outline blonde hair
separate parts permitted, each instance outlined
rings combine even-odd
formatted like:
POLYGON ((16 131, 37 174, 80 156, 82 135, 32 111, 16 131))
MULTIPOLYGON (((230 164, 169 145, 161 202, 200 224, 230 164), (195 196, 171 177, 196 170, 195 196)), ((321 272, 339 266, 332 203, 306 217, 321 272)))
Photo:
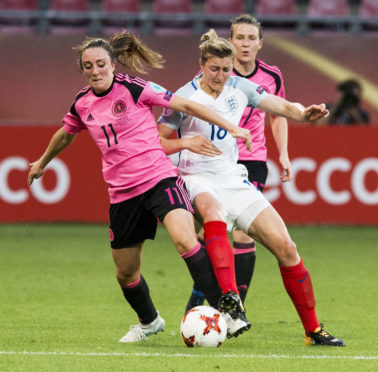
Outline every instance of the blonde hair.
POLYGON ((112 35, 109 40, 98 38, 88 37, 80 44, 73 48, 79 52, 78 62, 79 68, 83 71, 82 62, 82 55, 85 50, 92 48, 100 47, 106 50, 108 53, 112 62, 118 62, 123 66, 132 71, 142 73, 146 73, 146 67, 158 68, 162 68, 165 61, 162 55, 154 51, 147 46, 133 34, 129 33, 127 30, 123 30, 112 35))
POLYGON ((208 58, 213 56, 221 58, 230 57, 234 60, 235 54, 235 47, 229 42, 225 39, 218 36, 213 28, 211 29, 201 37, 201 43, 199 47, 201 54, 201 62, 204 63, 206 62, 208 58))

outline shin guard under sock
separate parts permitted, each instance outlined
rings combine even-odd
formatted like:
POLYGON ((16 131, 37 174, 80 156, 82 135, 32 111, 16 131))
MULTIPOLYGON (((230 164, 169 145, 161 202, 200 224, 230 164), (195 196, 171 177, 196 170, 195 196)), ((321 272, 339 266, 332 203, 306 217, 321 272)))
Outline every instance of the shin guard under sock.
POLYGON ((232 291, 239 293, 236 283, 235 274, 234 257, 231 245, 228 236, 226 223, 222 221, 212 221, 204 223, 204 234, 207 253, 211 261, 218 283, 221 288, 223 293, 227 293, 228 291, 232 291))
POLYGON ((236 281, 240 296, 241 299, 244 305, 245 299, 253 276, 256 258, 255 252, 256 250, 256 246, 254 242, 248 243, 240 243, 234 242, 233 246, 233 250, 235 263, 235 269, 236 281))
POLYGON ((280 267, 281 274, 284 285, 299 315, 306 332, 313 332, 319 325, 315 309, 315 299, 310 275, 303 263, 302 258, 297 265, 288 267, 280 267))
POLYGON ((121 287, 125 298, 130 305, 137 314, 139 319, 142 324, 149 324, 156 318, 157 314, 156 308, 154 306, 151 298, 149 293, 149 289, 144 277, 140 275, 139 279, 132 283, 127 284, 125 288, 121 287))
POLYGON ((210 261, 206 251, 204 248, 201 248, 201 244, 199 242, 194 248, 187 252, 181 255, 185 262, 188 268, 193 280, 195 284, 195 288, 203 293, 210 306, 217 308, 219 299, 221 295, 221 292, 210 261))

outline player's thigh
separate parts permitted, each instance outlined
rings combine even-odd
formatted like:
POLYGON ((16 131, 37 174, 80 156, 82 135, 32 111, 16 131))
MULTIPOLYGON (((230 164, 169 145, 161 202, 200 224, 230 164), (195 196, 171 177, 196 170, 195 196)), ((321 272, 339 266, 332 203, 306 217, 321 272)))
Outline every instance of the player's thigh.
POLYGON ((260 212, 251 224, 248 230, 249 235, 258 241, 271 251, 282 265, 293 265, 297 263, 298 256, 295 245, 291 238, 284 222, 278 213, 272 206, 268 206, 260 212))
POLYGON ((195 196, 193 203, 196 212, 199 216, 201 221, 205 222, 214 221, 225 221, 223 208, 221 204, 216 197, 212 193, 208 192, 203 192, 195 196))
POLYGON ((145 208, 150 211, 160 219, 166 227, 171 237, 174 244, 179 252, 182 253, 194 247, 196 243, 195 230, 194 226, 193 209, 184 181, 178 177, 173 177, 162 180, 152 189, 148 193, 144 202, 145 208))
POLYGON ((189 195, 187 191, 185 183, 183 179, 179 177, 170 177, 160 181, 150 190, 146 194, 143 201, 144 208, 159 218, 162 223, 168 213, 177 209, 183 209, 193 214, 193 208, 191 204, 189 195))
POLYGON ((144 207, 143 202, 144 194, 138 196, 116 204, 111 204, 109 209, 110 223, 109 231, 111 247, 114 249, 120 249, 128 247, 132 247, 142 243, 147 239, 154 239, 156 232, 157 220, 155 215, 144 207))
POLYGON ((112 249, 112 256, 116 267, 117 279, 127 284, 137 280, 140 274, 142 249, 143 242, 134 246, 118 249, 112 249))
POLYGON ((261 209, 257 210, 248 208, 252 205, 257 205, 254 203, 261 202, 264 208, 269 203, 260 191, 258 191, 245 177, 236 176, 230 177, 224 181, 220 192, 223 207, 225 212, 225 217, 229 231, 239 228, 245 232, 247 232, 251 222, 257 215, 261 209))
POLYGON ((163 222, 176 248, 180 254, 184 253, 188 251, 194 247, 197 243, 194 224, 194 218, 192 214, 186 210, 180 208, 171 211, 166 215, 163 222))

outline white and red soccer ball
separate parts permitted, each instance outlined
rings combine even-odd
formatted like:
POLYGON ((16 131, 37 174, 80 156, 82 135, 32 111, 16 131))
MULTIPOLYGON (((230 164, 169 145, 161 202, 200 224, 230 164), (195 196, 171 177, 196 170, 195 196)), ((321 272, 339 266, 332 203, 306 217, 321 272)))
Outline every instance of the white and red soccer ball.
POLYGON ((227 327, 225 319, 222 316, 219 311, 209 306, 197 306, 188 311, 183 318, 181 322, 181 335, 185 343, 189 347, 193 347, 197 346, 202 347, 219 347, 225 340, 227 333, 227 327))

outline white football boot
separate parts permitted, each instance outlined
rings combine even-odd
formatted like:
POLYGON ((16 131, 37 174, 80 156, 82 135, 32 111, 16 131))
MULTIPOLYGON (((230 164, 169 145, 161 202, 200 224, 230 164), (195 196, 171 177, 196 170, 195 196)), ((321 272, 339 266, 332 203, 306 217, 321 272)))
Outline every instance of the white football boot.
POLYGON ((245 310, 239 295, 235 292, 230 291, 222 295, 219 301, 219 308, 223 316, 226 321, 227 327, 227 338, 236 337, 246 331, 251 327, 250 323, 245 315, 245 310))
POLYGON ((233 319, 230 314, 226 313, 221 313, 226 322, 227 326, 227 338, 237 337, 238 336, 249 329, 250 329, 250 325, 249 321, 245 318, 239 318, 233 319))
POLYGON ((144 324, 140 323, 139 324, 130 326, 129 332, 123 337, 118 342, 127 343, 138 342, 148 338, 151 335, 156 334, 164 331, 165 323, 164 319, 160 317, 159 312, 154 321, 148 324, 144 324))

